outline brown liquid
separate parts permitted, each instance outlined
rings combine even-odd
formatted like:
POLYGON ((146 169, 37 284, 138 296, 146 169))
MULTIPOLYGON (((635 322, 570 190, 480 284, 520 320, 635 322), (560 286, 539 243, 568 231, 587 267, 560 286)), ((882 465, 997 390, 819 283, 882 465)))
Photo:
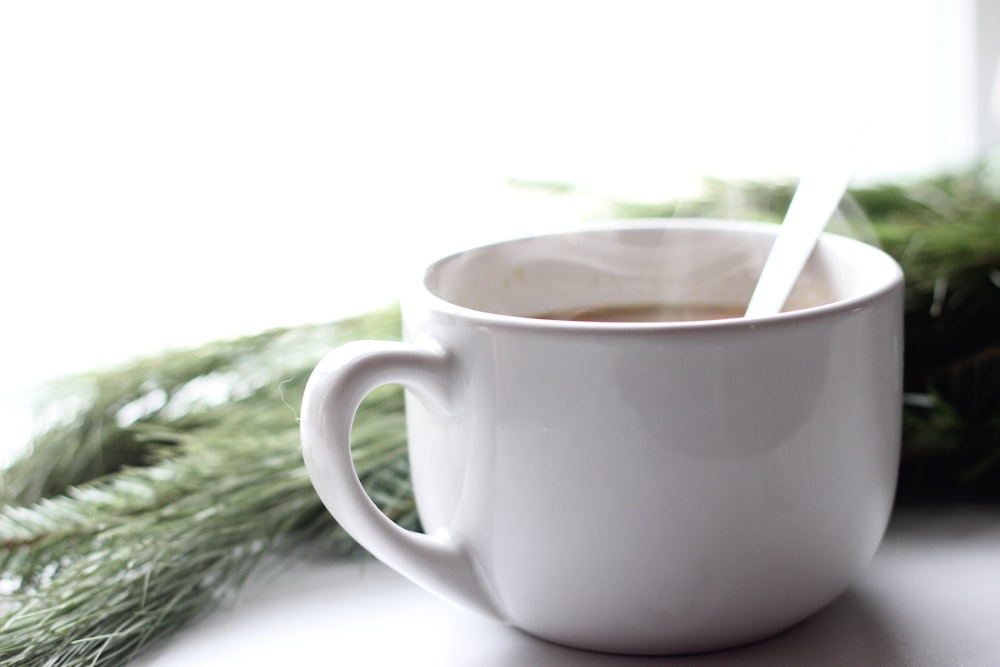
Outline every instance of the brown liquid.
POLYGON ((533 316, 540 319, 601 322, 664 322, 714 320, 742 317, 746 307, 731 305, 699 304, 653 304, 610 306, 568 309, 533 316))

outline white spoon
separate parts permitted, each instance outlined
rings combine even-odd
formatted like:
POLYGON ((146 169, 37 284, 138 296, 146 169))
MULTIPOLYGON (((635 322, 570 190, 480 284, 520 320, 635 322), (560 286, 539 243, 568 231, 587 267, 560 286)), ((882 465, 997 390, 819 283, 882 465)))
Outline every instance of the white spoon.
POLYGON ((850 181, 851 173, 847 168, 831 167, 805 175, 799 183, 777 236, 767 258, 745 313, 745 317, 757 317, 780 313, 815 245, 844 195, 850 181))

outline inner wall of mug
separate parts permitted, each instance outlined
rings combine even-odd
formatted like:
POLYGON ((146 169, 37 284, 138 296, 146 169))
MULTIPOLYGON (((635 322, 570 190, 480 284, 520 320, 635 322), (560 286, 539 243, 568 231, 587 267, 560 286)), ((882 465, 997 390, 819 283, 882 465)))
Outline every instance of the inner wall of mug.
MULTIPOLYGON (((591 308, 640 306, 651 304, 745 308, 779 226, 773 224, 674 220, 658 225, 597 229, 508 241, 467 251, 442 260, 429 269, 424 284, 433 295, 463 308, 503 315, 533 317, 556 311, 591 308)), ((864 295, 890 283, 895 275, 891 260, 872 247, 845 237, 826 235, 819 242, 784 310, 798 310, 864 295)))

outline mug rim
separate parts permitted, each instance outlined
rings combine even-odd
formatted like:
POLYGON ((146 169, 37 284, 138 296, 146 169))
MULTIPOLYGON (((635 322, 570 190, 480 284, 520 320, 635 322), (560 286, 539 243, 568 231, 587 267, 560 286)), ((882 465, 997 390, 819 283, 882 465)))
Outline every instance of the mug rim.
POLYGON ((597 321, 550 319, 519 315, 502 314, 460 305, 435 294, 427 284, 438 267, 469 253, 519 242, 592 233, 671 229, 697 229, 723 231, 776 232, 781 224, 761 221, 687 217, 683 218, 627 218, 603 221, 573 229, 512 237, 467 248, 438 258, 425 267, 417 290, 411 290, 410 298, 403 300, 404 313, 408 304, 422 304, 428 310, 451 318, 469 321, 480 325, 535 330, 597 331, 610 332, 716 330, 774 325, 830 316, 845 311, 852 311, 879 300, 903 285, 904 277, 902 269, 894 258, 877 246, 840 234, 825 232, 821 235, 822 242, 851 247, 854 252, 868 253, 886 266, 891 275, 863 293, 842 299, 785 312, 760 316, 705 320, 643 321, 597 321))

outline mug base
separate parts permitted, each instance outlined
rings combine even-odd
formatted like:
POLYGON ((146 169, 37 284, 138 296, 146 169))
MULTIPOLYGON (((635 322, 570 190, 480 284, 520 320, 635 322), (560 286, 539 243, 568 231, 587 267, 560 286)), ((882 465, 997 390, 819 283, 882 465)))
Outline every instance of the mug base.
POLYGON ((711 639, 679 636, 667 639, 617 640, 612 639, 596 640, 592 637, 570 638, 552 638, 512 625, 510 627, 529 638, 562 650, 609 655, 645 657, 660 657, 697 655, 737 650, 775 639, 794 629, 828 608, 831 604, 826 604, 812 613, 793 621, 762 631, 711 639))

